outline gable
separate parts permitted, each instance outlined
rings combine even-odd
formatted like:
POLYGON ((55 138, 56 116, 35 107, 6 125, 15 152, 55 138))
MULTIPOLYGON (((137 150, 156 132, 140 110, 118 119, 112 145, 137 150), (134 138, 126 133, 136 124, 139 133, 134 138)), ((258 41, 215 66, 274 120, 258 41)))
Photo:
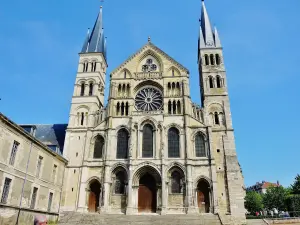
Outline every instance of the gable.
POLYGON ((178 62, 150 42, 143 46, 143 47, 130 57, 122 64, 118 67, 111 73, 111 77, 114 79, 135 78, 135 73, 152 72, 161 73, 167 76, 168 75, 176 74, 176 76, 185 75, 189 74, 188 70, 178 62))

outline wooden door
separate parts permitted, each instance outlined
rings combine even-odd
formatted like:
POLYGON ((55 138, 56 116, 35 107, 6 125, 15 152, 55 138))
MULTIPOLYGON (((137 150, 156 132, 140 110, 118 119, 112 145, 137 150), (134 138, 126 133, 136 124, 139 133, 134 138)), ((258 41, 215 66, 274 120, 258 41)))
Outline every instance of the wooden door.
POLYGON ((200 213, 204 213, 206 212, 206 208, 205 197, 204 193, 200 191, 199 190, 197 195, 198 197, 198 205, 199 211, 200 213))
POLYGON ((89 212, 96 212, 96 194, 92 192, 90 192, 89 197, 89 212))
POLYGON ((140 185, 139 187, 138 194, 138 211, 141 212, 153 212, 155 211, 154 206, 154 194, 152 190, 148 187, 144 185, 140 185))

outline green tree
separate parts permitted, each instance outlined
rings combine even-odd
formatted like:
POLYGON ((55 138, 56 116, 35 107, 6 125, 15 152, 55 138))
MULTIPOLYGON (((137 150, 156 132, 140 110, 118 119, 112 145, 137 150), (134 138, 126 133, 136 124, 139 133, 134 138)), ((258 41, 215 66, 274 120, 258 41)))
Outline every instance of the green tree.
POLYGON ((267 190, 266 194, 263 195, 263 203, 265 207, 266 208, 270 210, 274 208, 275 208, 281 211, 282 210, 286 210, 286 208, 285 201, 288 195, 288 192, 284 187, 280 186, 278 187, 269 187, 267 190))
POLYGON ((293 194, 300 194, 300 175, 298 174, 295 179, 294 183, 291 185, 292 193, 293 194))
POLYGON ((253 191, 251 191, 246 193, 245 202, 245 208, 252 214, 263 209, 263 199, 261 195, 262 194, 257 193, 253 191))

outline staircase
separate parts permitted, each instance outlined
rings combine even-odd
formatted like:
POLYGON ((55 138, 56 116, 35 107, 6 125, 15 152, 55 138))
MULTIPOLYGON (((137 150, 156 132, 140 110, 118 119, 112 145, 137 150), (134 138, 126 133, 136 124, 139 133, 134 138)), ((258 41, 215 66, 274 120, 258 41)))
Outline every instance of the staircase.
POLYGON ((202 215, 162 215, 164 216, 156 215, 139 215, 135 216, 123 215, 94 214, 88 214, 72 212, 66 212, 61 215, 58 225, 74 225, 78 224, 83 225, 222 225, 217 215, 210 214, 202 215))
POLYGON ((248 219, 247 221, 247 225, 266 225, 266 223, 261 219, 248 219))

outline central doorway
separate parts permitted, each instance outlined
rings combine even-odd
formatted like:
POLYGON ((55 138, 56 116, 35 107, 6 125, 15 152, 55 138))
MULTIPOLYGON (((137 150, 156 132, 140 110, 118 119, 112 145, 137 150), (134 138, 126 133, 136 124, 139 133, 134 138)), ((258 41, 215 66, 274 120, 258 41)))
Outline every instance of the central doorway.
POLYGON ((90 185, 89 202, 88 207, 88 211, 91 212, 96 212, 98 211, 100 198, 101 184, 96 180, 94 180, 90 185))
POLYGON ((152 175, 151 175, 147 173, 148 174, 146 174, 140 178, 139 184, 138 195, 138 212, 153 213, 157 212, 156 211, 157 199, 157 191, 156 182, 152 175))

